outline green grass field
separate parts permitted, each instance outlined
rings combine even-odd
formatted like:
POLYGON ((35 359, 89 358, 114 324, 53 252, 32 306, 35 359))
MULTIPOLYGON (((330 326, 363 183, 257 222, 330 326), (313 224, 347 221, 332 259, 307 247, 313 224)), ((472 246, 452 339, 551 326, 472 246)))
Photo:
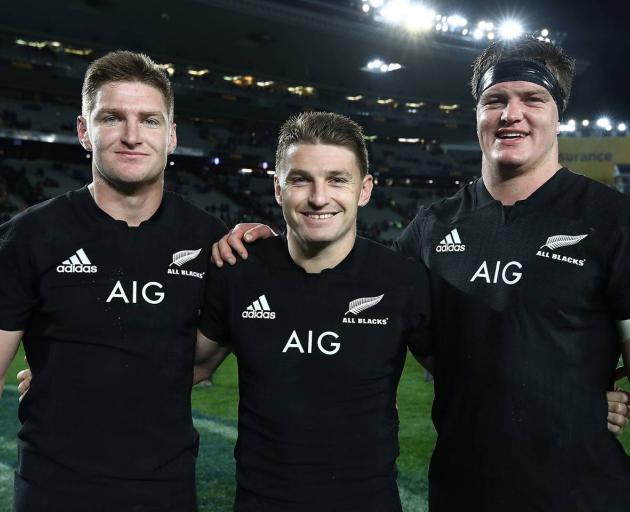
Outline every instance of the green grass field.
MULTIPOLYGON (((230 512, 234 493, 234 464, 232 452, 236 438, 237 392, 236 366, 234 358, 230 357, 217 372, 214 387, 194 389, 192 396, 193 412, 195 424, 201 435, 201 449, 197 467, 199 512, 230 512)), ((399 484, 405 512, 426 511, 427 469, 432 447, 435 441, 435 433, 430 418, 430 410, 433 393, 433 383, 424 381, 424 370, 409 356, 400 385, 398 402, 401 424, 400 433, 401 455, 399 459, 399 484)), ((25 366, 21 350, 11 368, 4 396, 0 403, 0 512, 10 512, 11 506, 13 472, 16 462, 17 403, 16 372, 25 366)), ((630 433, 626 432, 621 439, 628 453, 630 447, 630 433)))

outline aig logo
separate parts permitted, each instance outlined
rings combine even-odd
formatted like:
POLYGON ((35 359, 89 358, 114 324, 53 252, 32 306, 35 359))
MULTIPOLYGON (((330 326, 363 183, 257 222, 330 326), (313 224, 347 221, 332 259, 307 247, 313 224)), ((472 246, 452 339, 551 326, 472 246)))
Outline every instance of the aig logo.
POLYGON ((469 281, 473 282, 477 279, 482 279, 489 284, 497 284, 499 280, 508 285, 513 285, 520 281, 523 273, 516 270, 522 270, 522 265, 516 261, 507 262, 502 268, 501 261, 497 261, 493 268, 488 266, 488 262, 484 261, 469 281))
MULTIPOLYGON (((315 343, 315 347, 322 353, 326 355, 334 355, 340 350, 340 342, 334 341, 331 341, 339 339, 339 335, 330 331, 326 331, 318 336, 315 343)), ((304 346, 295 330, 293 330, 288 341, 281 352, 285 353, 292 349, 296 349, 302 354, 306 353, 311 354, 314 349, 314 333, 310 329, 307 334, 307 338, 304 346)))
POLYGON ((117 299, 124 301, 127 304, 131 303, 136 304, 140 298, 145 302, 152 305, 161 303, 164 299, 165 295, 164 291, 157 291, 163 289, 162 283, 154 282, 149 282, 143 285, 139 285, 138 281, 132 281, 130 287, 128 286, 126 291, 121 281, 117 281, 109 296, 105 302, 109 303, 117 299))

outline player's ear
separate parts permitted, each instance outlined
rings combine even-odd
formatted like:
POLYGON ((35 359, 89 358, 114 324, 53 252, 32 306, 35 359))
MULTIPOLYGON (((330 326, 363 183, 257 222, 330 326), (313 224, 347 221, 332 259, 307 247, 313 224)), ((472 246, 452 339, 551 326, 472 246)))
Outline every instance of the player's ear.
POLYGON ((365 206, 369 202, 373 188, 373 179, 372 175, 368 174, 363 177, 361 189, 358 204, 359 207, 365 206))
POLYGON ((176 124, 174 122, 170 124, 169 133, 169 141, 167 151, 169 155, 173 153, 177 146, 176 124))
POLYGON ((282 199, 280 181, 278 174, 278 173, 277 169, 274 175, 274 192, 276 201, 279 206, 282 206, 282 199))
POLYGON ((81 114, 77 118, 77 134, 79 141, 83 148, 87 151, 92 151, 92 146, 88 131, 88 124, 86 119, 81 114))

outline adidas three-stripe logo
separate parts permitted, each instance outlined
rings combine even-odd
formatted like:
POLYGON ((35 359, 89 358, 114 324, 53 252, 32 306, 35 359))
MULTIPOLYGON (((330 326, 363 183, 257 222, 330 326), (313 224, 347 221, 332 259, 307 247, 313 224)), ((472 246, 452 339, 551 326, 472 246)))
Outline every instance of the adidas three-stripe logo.
POLYGON ((442 239, 436 247, 436 252, 465 252, 465 245, 463 244, 458 232, 457 227, 448 234, 442 239))
POLYGON ((93 265, 83 249, 81 248, 55 268, 58 273, 96 273, 98 269, 97 266, 93 265))
POLYGON ((271 311, 269 304, 264 294, 263 294, 250 305, 242 312, 242 318, 251 319, 275 319, 275 312, 271 311))

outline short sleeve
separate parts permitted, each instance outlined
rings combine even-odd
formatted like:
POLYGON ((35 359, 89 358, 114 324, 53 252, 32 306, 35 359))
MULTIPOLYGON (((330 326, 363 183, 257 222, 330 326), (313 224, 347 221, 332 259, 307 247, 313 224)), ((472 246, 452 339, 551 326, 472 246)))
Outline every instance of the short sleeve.
POLYGON ((430 281, 428 271, 425 265, 421 262, 414 262, 414 268, 411 274, 413 278, 411 289, 412 295, 407 316, 411 321, 405 339, 408 347, 415 356, 428 356, 433 354, 433 339, 431 325, 431 319, 432 315, 430 281))
POLYGON ((620 230, 613 251, 608 282, 607 295, 607 302, 615 319, 618 320, 625 320, 630 319, 630 223, 620 230))
POLYGON ((32 257, 29 236, 25 229, 22 215, 20 219, 13 219, 0 226, 0 329, 10 331, 25 330, 34 307, 37 303, 38 275, 32 261, 32 257))
POLYGON ((414 218, 403 231, 401 235, 394 243, 393 248, 398 251, 418 261, 422 261, 422 237, 425 218, 423 214, 423 210, 420 210, 414 218))
POLYGON ((218 268, 213 264, 209 264, 208 277, 206 281, 204 299, 198 327, 202 334, 211 340, 223 346, 231 344, 231 339, 229 325, 229 309, 227 287, 227 273, 231 270, 228 268, 218 268))

